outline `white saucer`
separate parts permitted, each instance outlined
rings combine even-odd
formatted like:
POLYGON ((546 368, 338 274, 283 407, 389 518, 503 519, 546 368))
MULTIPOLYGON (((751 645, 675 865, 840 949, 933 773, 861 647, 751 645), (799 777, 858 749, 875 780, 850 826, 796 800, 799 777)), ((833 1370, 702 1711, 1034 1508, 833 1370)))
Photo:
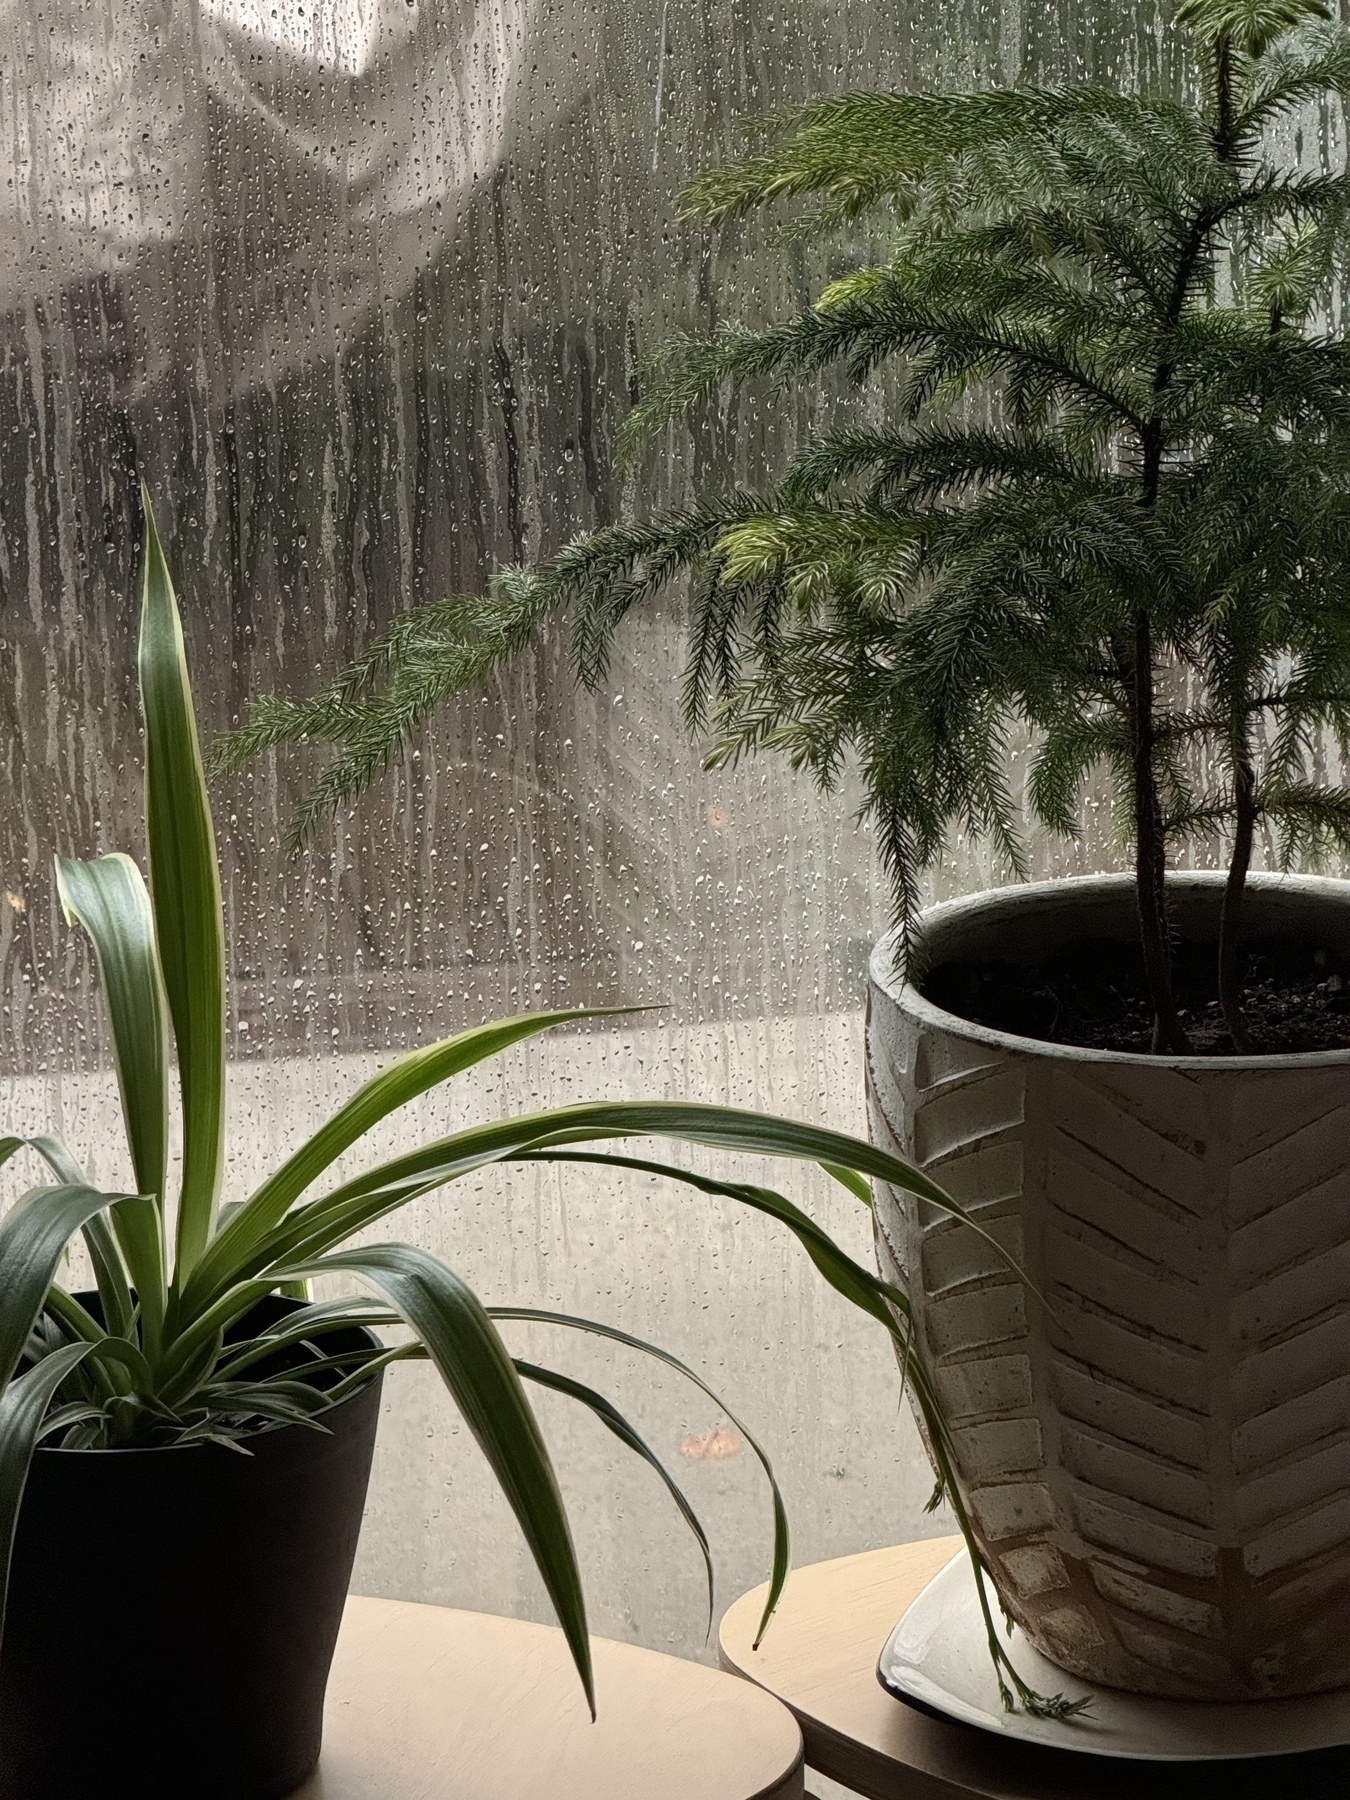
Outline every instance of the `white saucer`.
MULTIPOLYGON (((1010 1713, 1002 1706, 967 1552, 963 1550, 935 1576, 909 1607, 882 1652, 877 1672, 882 1685, 902 1699, 912 1699, 960 1721, 1008 1737, 1050 1747, 1123 1758, 1154 1760, 1217 1760, 1280 1755, 1350 1744, 1350 1690, 1302 1698, 1231 1704, 1158 1700, 1085 1684, 1044 1659, 1016 1628, 1006 1643, 1013 1664, 1032 1689, 1041 1694, 1091 1698, 1091 1711, 1066 1721, 1039 1719, 1019 1710, 1010 1713)), ((1000 1632, 1003 1624, 991 1586, 990 1597, 1000 1632)))

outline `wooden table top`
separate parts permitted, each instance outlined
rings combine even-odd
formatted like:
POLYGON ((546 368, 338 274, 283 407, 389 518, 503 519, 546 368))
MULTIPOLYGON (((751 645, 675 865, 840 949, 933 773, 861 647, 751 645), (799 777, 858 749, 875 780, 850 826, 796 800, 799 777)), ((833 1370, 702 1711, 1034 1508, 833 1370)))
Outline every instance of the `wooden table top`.
POLYGON ((946 1536, 796 1569, 760 1651, 750 1648, 766 1590, 756 1589, 729 1608, 719 1633, 722 1666, 768 1689, 792 1709, 803 1729, 808 1767, 851 1786, 870 1800, 1139 1800, 1267 1800, 1290 1793, 1298 1800, 1344 1800, 1350 1792, 1350 1748, 1294 1756, 1211 1763, 1146 1763, 1033 1747, 951 1721, 898 1700, 881 1688, 875 1673, 881 1647, 910 1602, 962 1544, 960 1538, 946 1536))
POLYGON ((802 1737, 790 1713, 766 1693, 713 1669, 629 1645, 593 1639, 599 1720, 592 1724, 560 1631, 556 1628, 432 1606, 353 1597, 347 1606, 328 1691, 323 1752, 317 1772, 292 1800, 803 1800, 802 1737))

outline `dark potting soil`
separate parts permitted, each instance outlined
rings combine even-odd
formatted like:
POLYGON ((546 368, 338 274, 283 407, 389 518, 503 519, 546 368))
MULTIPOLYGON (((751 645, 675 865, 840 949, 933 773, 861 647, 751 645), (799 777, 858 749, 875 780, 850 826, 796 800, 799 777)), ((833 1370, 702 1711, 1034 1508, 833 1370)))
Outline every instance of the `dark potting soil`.
MULTIPOLYGON (((950 1013, 987 1027, 1046 1042, 1122 1052, 1148 1052, 1152 1021, 1139 948, 1112 940, 1086 941, 1039 965, 1025 966, 1002 961, 942 963, 919 983, 924 996, 950 1013)), ((1296 1053, 1350 1048, 1350 959, 1325 948, 1274 940, 1252 944, 1245 957, 1244 1015, 1257 1054, 1296 1053)), ((1196 1054, 1234 1054, 1232 1041, 1218 1004, 1214 947, 1183 940, 1174 945, 1174 993, 1196 1054)))

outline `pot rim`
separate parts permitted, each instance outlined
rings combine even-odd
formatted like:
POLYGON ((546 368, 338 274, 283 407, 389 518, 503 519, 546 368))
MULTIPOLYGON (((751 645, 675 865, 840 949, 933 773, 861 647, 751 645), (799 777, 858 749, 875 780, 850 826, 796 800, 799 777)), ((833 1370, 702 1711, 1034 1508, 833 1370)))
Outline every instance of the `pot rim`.
MULTIPOLYGON (((199 1441, 187 1444, 179 1443, 96 1449, 89 1447, 68 1449, 59 1445, 39 1444, 32 1454, 46 1456, 105 1458, 139 1457, 225 1449, 222 1444, 199 1441)), ((365 1396, 373 1385, 381 1385, 384 1369, 376 1369, 369 1377, 341 1399, 318 1409, 311 1417, 320 1420, 365 1396)), ((266 1423, 236 1440, 243 1446, 284 1431, 315 1429, 306 1422, 275 1420, 266 1423)), ((377 1350, 385 1347, 368 1327, 354 1325, 346 1328, 364 1335, 377 1350)), ((295 1301, 297 1307, 306 1303, 295 1301)))
MULTIPOLYGON (((951 1013, 926 998, 912 980, 896 976, 893 953, 899 934, 893 930, 878 941, 869 960, 869 983, 910 1017, 929 1028, 1001 1052, 1095 1064, 1135 1066, 1181 1073, 1261 1073, 1350 1067, 1350 1049, 1246 1055, 1162 1055, 1057 1044, 984 1026, 951 1013)), ((926 908, 918 918, 916 940, 935 925, 959 923, 964 917, 1025 906, 1042 897, 1076 890, 1083 895, 1132 889, 1133 877, 1123 872, 1011 884, 985 889, 926 908)), ((1341 906, 1350 906, 1350 880, 1295 874, 1261 873, 1248 876, 1248 888, 1270 892, 1299 891, 1341 906)), ((1168 886, 1222 889, 1227 876, 1221 871, 1168 871, 1168 886)))
MULTIPOLYGON (((67 1448, 56 1445, 39 1444, 33 1455, 107 1459, 185 1454, 210 1450, 223 1450, 225 1446, 208 1440, 183 1444, 127 1446, 113 1448, 67 1448)), ((243 1447, 281 1432, 311 1430, 316 1428, 301 1421, 277 1420, 268 1422, 258 1429, 238 1438, 237 1442, 243 1447)), ((320 1421, 366 1395, 371 1386, 379 1382, 384 1370, 377 1370, 368 1379, 341 1399, 317 1410, 311 1417, 320 1421)))

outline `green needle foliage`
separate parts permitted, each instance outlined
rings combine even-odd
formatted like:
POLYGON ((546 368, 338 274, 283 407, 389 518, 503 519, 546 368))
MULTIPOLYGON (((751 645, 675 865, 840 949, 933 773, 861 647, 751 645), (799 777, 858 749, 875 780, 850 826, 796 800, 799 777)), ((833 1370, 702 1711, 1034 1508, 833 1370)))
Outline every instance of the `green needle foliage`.
POLYGON ((1297 172, 1272 159, 1272 133, 1298 108, 1350 91, 1350 33, 1315 0, 1188 0, 1175 17, 1199 58, 1197 102, 1083 86, 954 94, 844 94, 788 115, 764 153, 703 175, 681 197, 684 217, 720 223, 786 198, 810 199, 820 227, 884 209, 890 258, 832 283, 803 315, 757 330, 729 323, 704 344, 684 344, 668 377, 625 421, 628 453, 735 385, 811 386, 828 370, 871 385, 884 373, 888 423, 821 436, 791 460, 771 493, 715 492, 682 509, 580 538, 538 569, 501 572, 486 592, 413 610, 331 685, 306 701, 264 699, 218 752, 225 767, 298 735, 328 740, 338 753, 300 818, 300 835, 371 780, 434 709, 519 652, 548 617, 569 620, 578 674, 594 683, 627 612, 676 576, 692 576, 693 624, 684 700, 690 728, 714 733, 713 761, 772 748, 831 789, 850 760, 859 768, 903 929, 914 919, 922 876, 955 826, 989 839, 1020 874, 1026 816, 1073 834, 1084 781, 1103 771, 1113 784, 1122 834, 1132 845, 1157 1051, 1189 1047, 1173 1001, 1164 872, 1172 848, 1195 831, 1228 833, 1233 851, 1219 950, 1219 989, 1235 1047, 1245 1049, 1237 947, 1243 886, 1258 830, 1287 858, 1350 847, 1350 800, 1313 773, 1321 733, 1343 741, 1350 718, 1350 349, 1337 317, 1346 253, 1347 175, 1297 172), (1006 750, 1013 730, 1030 726, 1035 750, 1023 796, 1010 788, 1006 750))
MULTIPOLYGON (((216 854, 176 599, 147 500, 140 666, 145 738, 149 886, 129 856, 56 863, 66 915, 85 929, 96 953, 119 1083, 134 1192, 99 1191, 59 1139, 0 1137, 0 1166, 29 1151, 49 1173, 0 1219, 0 1620, 27 1473, 38 1445, 95 1450, 217 1443, 247 1454, 250 1434, 285 1424, 324 1429, 324 1413, 387 1363, 416 1355, 433 1361, 515 1513, 591 1697, 591 1670, 582 1586, 558 1483, 524 1384, 543 1385, 580 1403, 657 1472, 695 1538, 712 1580, 707 1538, 687 1499, 638 1432, 607 1398, 563 1373, 512 1357, 495 1321, 525 1319, 589 1333, 653 1355, 711 1393, 696 1374, 656 1347, 592 1320, 525 1309, 487 1308, 453 1269, 411 1244, 367 1242, 366 1231, 405 1204, 497 1162, 546 1161, 614 1166, 664 1178, 677 1194, 728 1197, 787 1226, 830 1286, 887 1330, 901 1350, 941 1473, 936 1498, 949 1498, 974 1551, 967 1509, 951 1477, 950 1441, 936 1391, 913 1343, 907 1297, 848 1257, 809 1216, 778 1192, 592 1146, 664 1137, 728 1152, 815 1162, 864 1202, 869 1178, 885 1180, 962 1219, 961 1209, 919 1171, 858 1139, 793 1121, 728 1108, 672 1102, 586 1103, 471 1125, 329 1186, 332 1164, 394 1110, 511 1046, 587 1013, 545 1013, 494 1021, 404 1055, 377 1074, 248 1197, 223 1206, 225 955, 216 854), (280 1318, 260 1323, 258 1303, 322 1276, 355 1277, 372 1297, 300 1301, 280 1318), (355 1355, 331 1347, 332 1332, 400 1325, 412 1341, 355 1355), (72 1293, 57 1280, 73 1238, 83 1238, 97 1277, 97 1299, 72 1293), (168 1155, 171 1095, 177 1085, 184 1150, 177 1174, 168 1155)), ((786 1512, 767 1455, 745 1432, 773 1490, 773 1566, 764 1624, 775 1608, 790 1567, 786 1512)), ((991 1647, 1007 1698, 1059 1714, 1073 1709, 1025 1689, 992 1631, 991 1647)))

